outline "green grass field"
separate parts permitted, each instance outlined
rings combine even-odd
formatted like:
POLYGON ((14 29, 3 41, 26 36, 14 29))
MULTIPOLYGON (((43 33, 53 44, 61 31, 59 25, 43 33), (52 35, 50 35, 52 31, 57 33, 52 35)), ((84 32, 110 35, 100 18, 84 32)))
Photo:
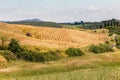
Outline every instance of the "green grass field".
POLYGON ((120 80, 120 51, 118 50, 115 52, 111 52, 100 54, 94 54, 90 53, 85 55, 81 57, 68 58, 62 59, 58 61, 55 61, 43 63, 28 62, 22 61, 12 61, 8 63, 5 64, 3 68, 1 68, 0 73, 0 80, 120 80))
POLYGON ((27 70, 15 72, 7 73, 1 73, 0 76, 0 80, 119 80, 120 78, 120 66, 114 65, 114 66, 112 65, 111 67, 107 66, 106 67, 92 68, 81 69, 77 68, 69 69, 58 67, 50 67, 44 68, 41 70, 42 69, 31 70, 27 70))
POLYGON ((84 69, 76 70, 68 72, 61 72, 44 74, 40 75, 42 73, 38 72, 33 72, 35 71, 31 72, 33 73, 29 72, 26 74, 26 72, 21 74, 22 73, 13 73, 9 75, 6 75, 8 74, 2 76, 0 79, 1 80, 119 80, 120 78, 120 68, 118 67, 105 67, 105 68, 89 69, 84 69))

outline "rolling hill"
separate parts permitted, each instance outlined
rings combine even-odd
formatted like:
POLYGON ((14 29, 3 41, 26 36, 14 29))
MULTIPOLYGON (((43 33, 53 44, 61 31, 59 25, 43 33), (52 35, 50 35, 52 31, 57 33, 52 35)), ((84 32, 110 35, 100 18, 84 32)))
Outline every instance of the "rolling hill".
POLYGON ((40 27, 41 26, 47 27, 45 26, 57 28, 62 28, 61 24, 55 22, 45 21, 40 20, 40 19, 35 18, 33 19, 29 19, 18 21, 1 21, 4 22, 11 24, 16 24, 29 25, 40 27))
MULTIPOLYGON (((34 19, 28 19, 19 21, 15 21, 16 22, 45 22, 37 18, 32 18, 34 19)), ((14 21, 13 21, 13 22, 14 22, 14 21)))
POLYGON ((83 47, 91 44, 95 44, 102 43, 108 40, 109 40, 109 39, 108 35, 104 33, 100 33, 96 34, 85 32, 86 31, 75 30, 60 28, 41 27, 37 27, 26 25, 11 24, 3 23, 1 21, 0 26, 0 37, 7 37, 9 41, 12 38, 17 38, 15 39, 19 40, 22 45, 29 45, 42 46, 50 48, 60 48, 77 47, 83 47), (29 37, 25 35, 28 33, 28 32, 32 34, 32 37, 29 37))
MULTIPOLYGON (((24 61, 15 57, 17 59, 14 61, 7 61, 7 58, 6 60, 5 56, 0 55, 0 80, 14 80, 12 79, 27 80, 25 79, 33 80, 37 79, 44 80, 50 80, 48 79, 55 80, 61 80, 61 78, 67 80, 80 80, 78 79, 85 80, 93 80, 94 77, 94 80, 108 80, 106 79, 113 80, 118 80, 120 79, 119 77, 120 75, 118 74, 120 70, 120 50, 118 49, 115 50, 115 52, 107 52, 103 54, 94 54, 85 48, 81 48, 85 53, 85 55, 84 56, 76 57, 65 57, 57 61, 52 61, 43 63, 35 62, 30 62, 24 61)), ((51 50, 55 50, 53 48, 58 48, 61 50, 63 50, 59 48, 78 47, 83 47, 92 44, 97 44, 102 43, 110 39, 108 35, 108 31, 106 29, 106 32, 101 32, 105 29, 99 29, 95 30, 95 32, 91 30, 83 30, 71 29, 57 28, 43 27, 39 27, 24 25, 12 24, 0 23, 0 38, 2 37, 6 37, 8 41, 12 38, 19 40, 21 45, 27 45, 38 46, 43 46, 48 48, 52 48, 51 50), (32 36, 26 36, 27 33, 31 33, 32 36)), ((7 51, 1 51, 0 53, 2 54, 7 51)))

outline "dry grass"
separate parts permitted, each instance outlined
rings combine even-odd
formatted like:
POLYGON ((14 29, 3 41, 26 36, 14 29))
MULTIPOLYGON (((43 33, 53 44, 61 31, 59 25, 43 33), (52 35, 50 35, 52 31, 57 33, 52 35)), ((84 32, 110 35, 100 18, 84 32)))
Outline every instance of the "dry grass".
POLYGON ((0 37, 4 36, 3 35, 7 37, 8 39, 13 38, 14 38, 18 39, 21 43, 22 44, 29 45, 42 46, 50 48, 59 48, 76 47, 83 47, 91 44, 95 44, 102 43, 108 40, 109 40, 108 34, 104 33, 95 34, 83 31, 75 30, 65 29, 61 28, 57 28, 41 27, 36 27, 25 25, 8 24, 4 23, 0 23, 0 37), (28 37, 27 38, 26 33, 29 32, 32 34, 32 37, 28 37))
POLYGON ((0 64, 6 62, 7 62, 7 61, 4 57, 0 55, 0 64))

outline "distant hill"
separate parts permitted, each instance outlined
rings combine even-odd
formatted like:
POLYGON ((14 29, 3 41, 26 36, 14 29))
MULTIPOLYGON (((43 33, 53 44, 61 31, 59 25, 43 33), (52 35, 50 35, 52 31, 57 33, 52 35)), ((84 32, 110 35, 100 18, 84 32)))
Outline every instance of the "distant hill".
POLYGON ((29 19, 18 21, 5 21, 6 23, 13 24, 19 24, 28 25, 37 26, 50 27, 58 28, 62 28, 61 24, 54 22, 48 22, 40 20, 40 19, 35 18, 33 19, 29 19))
POLYGON ((35 19, 29 19, 18 21, 14 21, 17 22, 43 22, 43 21, 37 18, 33 18, 35 19))

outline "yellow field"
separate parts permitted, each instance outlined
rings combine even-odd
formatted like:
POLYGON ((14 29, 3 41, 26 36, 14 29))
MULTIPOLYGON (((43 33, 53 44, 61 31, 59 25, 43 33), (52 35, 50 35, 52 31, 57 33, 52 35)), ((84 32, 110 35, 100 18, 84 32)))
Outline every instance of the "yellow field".
POLYGON ((109 40, 109 38, 107 34, 105 33, 99 33, 95 34, 83 31, 78 30, 74 30, 61 28, 57 28, 41 27, 36 27, 25 25, 8 24, 4 23, 0 23, 0 37, 4 37, 4 36, 8 38, 8 40, 12 38, 15 38, 20 41, 21 44, 25 45, 29 45, 42 46, 50 48, 59 48, 76 47, 83 47, 91 44, 95 44, 102 43, 108 40, 109 40), (26 33, 29 32, 32 34, 32 37, 28 37, 27 38, 26 33))
POLYGON ((0 55, 0 63, 3 63, 8 61, 4 58, 4 57, 0 55))

